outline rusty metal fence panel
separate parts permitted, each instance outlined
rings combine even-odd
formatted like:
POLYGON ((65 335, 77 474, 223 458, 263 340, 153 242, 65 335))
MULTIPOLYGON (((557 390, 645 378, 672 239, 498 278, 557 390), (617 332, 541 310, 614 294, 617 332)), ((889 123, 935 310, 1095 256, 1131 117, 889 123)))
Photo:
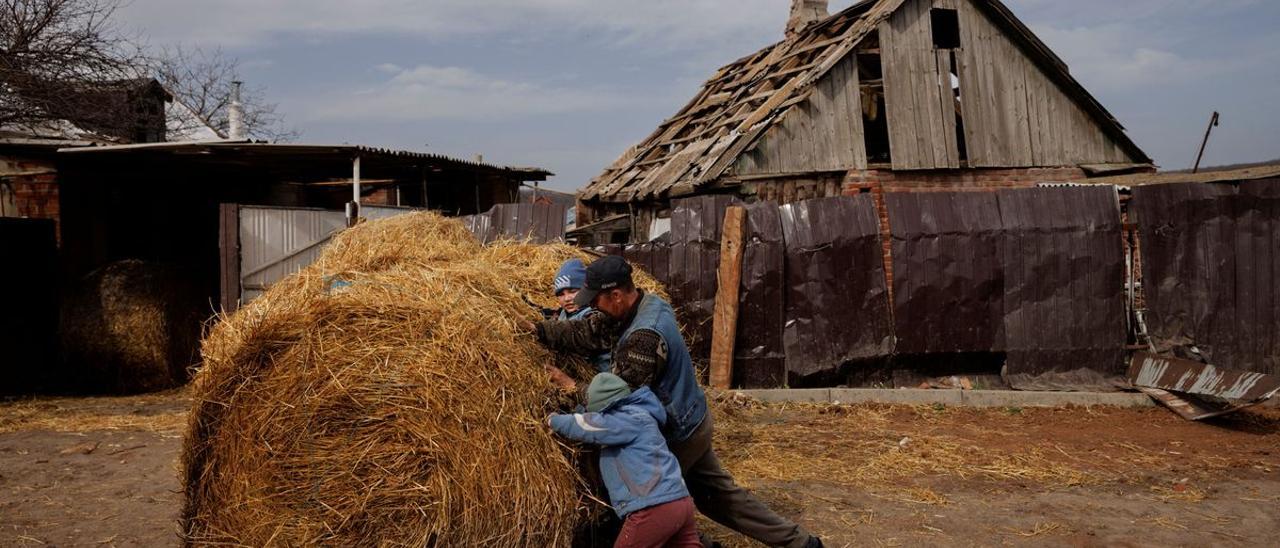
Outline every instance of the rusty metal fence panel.
POLYGON ((739 311, 735 346, 734 385, 745 388, 771 388, 786 385, 786 357, 783 344, 785 302, 785 249, 781 217, 777 204, 769 202, 746 205, 742 272, 739 293, 739 311))
POLYGON ((1238 184, 1173 184, 1135 187, 1131 207, 1138 226, 1147 326, 1157 352, 1213 364, 1219 367, 1280 375, 1280 249, 1280 180, 1258 180, 1238 184))
POLYGON ((1001 225, 998 197, 992 192, 938 192, 934 193, 890 193, 885 195, 891 229, 894 329, 897 340, 896 352, 903 354, 1003 351, 1003 320, 1003 272, 1000 266, 1000 237, 1001 225))
POLYGON ((844 363, 852 360, 889 355, 893 346, 878 217, 873 199, 869 194, 852 197, 819 198, 782 206, 780 211, 786 251, 786 294, 784 340, 788 377, 793 384, 821 378, 834 378, 844 363))
POLYGON ((1005 379, 1016 389, 1033 390, 1087 389, 1108 390, 1124 373, 1124 350, 1127 334, 1124 283, 1124 256, 1118 194, 1113 186, 1004 190, 998 196, 1003 233, 1000 241, 1004 288, 1002 297, 1006 360, 1005 379))
POLYGON ((529 240, 535 243, 549 243, 554 241, 563 240, 566 226, 567 206, 555 204, 497 204, 486 213, 461 217, 463 224, 483 243, 504 239, 529 240))
POLYGON ((672 225, 669 261, 669 280, 668 289, 674 303, 678 303, 677 309, 688 340, 690 351, 695 360, 709 360, 715 295, 717 286, 721 232, 725 210, 738 201, 731 196, 711 195, 677 200, 673 200, 672 225))

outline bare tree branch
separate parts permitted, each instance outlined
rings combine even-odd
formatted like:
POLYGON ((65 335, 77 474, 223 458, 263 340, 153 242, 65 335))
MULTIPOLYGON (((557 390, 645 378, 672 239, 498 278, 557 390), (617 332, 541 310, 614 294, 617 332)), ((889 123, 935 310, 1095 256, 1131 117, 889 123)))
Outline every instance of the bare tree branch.
POLYGON ((139 48, 116 31, 110 21, 118 5, 117 0, 0 0, 0 125, 32 126, 59 120, 71 120, 96 130, 129 132, 143 113, 135 112, 122 98, 123 82, 137 79, 144 74, 139 48))
MULTIPOLYGON (((174 97, 194 113, 198 119, 180 120, 170 119, 170 130, 174 138, 189 136, 200 130, 200 124, 212 127, 225 137, 229 132, 229 111, 233 82, 238 80, 239 60, 225 55, 219 50, 189 49, 180 46, 164 49, 152 63, 152 69, 156 77, 174 97)), ((266 101, 264 89, 256 86, 243 86, 241 96, 246 131, 251 138, 279 141, 289 141, 297 138, 298 132, 284 126, 283 121, 276 111, 277 105, 266 101)))
MULTIPOLYGON (((134 139, 138 134, 152 135, 155 116, 164 126, 163 108, 157 114, 152 96, 140 103, 138 93, 154 93, 144 80, 154 76, 169 93, 195 114, 170 120, 170 138, 184 138, 207 125, 226 135, 232 82, 237 79, 239 62, 217 50, 171 48, 155 56, 143 55, 139 40, 123 36, 112 23, 121 0, 0 0, 0 127, 37 128, 68 121, 82 129, 121 139, 134 139)), ((250 137, 277 141, 296 139, 297 132, 284 126, 275 104, 267 102, 262 87, 248 86, 242 90, 246 129, 250 137)))

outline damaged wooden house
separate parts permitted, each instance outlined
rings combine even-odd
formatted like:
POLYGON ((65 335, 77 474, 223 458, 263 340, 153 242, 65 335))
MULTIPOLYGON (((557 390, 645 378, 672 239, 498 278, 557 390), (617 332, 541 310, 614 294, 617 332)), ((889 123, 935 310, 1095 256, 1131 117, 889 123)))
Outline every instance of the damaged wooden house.
POLYGON ((611 165, 580 193, 577 232, 580 243, 646 242, 668 226, 672 199, 704 194, 719 194, 784 203, 843 194, 1007 188, 1079 181, 1093 176, 1153 171, 1152 160, 1128 137, 1118 120, 1073 78, 1067 66, 998 0, 868 0, 828 16, 826 0, 794 0, 784 40, 721 68, 685 107, 611 165))

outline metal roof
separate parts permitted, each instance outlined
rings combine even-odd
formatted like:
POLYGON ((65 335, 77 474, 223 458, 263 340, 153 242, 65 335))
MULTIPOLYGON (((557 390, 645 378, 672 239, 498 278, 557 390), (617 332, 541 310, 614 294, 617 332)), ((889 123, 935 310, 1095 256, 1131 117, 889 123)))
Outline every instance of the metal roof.
POLYGON ((501 166, 455 158, 437 154, 354 145, 292 144, 257 142, 249 140, 212 140, 60 148, 58 152, 66 159, 110 161, 128 158, 207 164, 236 164, 270 168, 305 178, 331 177, 334 169, 347 164, 357 156, 362 159, 362 169, 376 170, 443 169, 495 173, 525 181, 544 180, 553 173, 542 168, 501 166))

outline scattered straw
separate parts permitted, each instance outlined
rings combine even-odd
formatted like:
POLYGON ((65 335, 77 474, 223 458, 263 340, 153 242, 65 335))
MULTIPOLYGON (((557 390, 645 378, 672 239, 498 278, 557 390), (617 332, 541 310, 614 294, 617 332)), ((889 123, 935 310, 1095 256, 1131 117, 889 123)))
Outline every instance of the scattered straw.
POLYGON ((943 495, 936 492, 928 488, 911 488, 903 491, 903 495, 899 500, 910 503, 917 504, 943 506, 949 504, 950 501, 943 495))
POLYGON ((1178 522, 1175 518, 1168 516, 1159 516, 1155 517, 1138 520, 1139 522, 1148 523, 1168 529, 1185 531, 1189 529, 1188 527, 1178 522))
POLYGON ((1002 534, 1029 538, 1062 533, 1067 530, 1062 524, 1054 522, 1038 522, 1030 530, 1024 531, 1007 528, 1001 530, 1002 534))
MULTIPOLYGON (((214 327, 203 344, 204 367, 195 380, 193 410, 184 455, 186 503, 182 530, 190 543, 377 546, 566 546, 589 501, 583 495, 570 450, 551 435, 543 420, 559 401, 542 367, 558 360, 517 326, 537 316, 522 297, 543 298, 561 261, 584 254, 570 247, 501 242, 485 249, 459 223, 426 212, 363 224, 338 234, 315 263, 272 287, 264 295, 214 327)), ((657 291, 652 279, 642 276, 637 284, 657 291)))
POLYGON ((1155 499, 1164 502, 1198 503, 1208 498, 1204 491, 1184 484, 1173 486, 1172 488, 1158 485, 1150 486, 1150 490, 1155 494, 1155 499))
POLYGON ((25 431, 84 432, 103 430, 136 430, 154 432, 179 432, 185 426, 189 403, 183 389, 156 394, 127 397, 65 398, 36 398, 0 403, 0 433, 25 431))

